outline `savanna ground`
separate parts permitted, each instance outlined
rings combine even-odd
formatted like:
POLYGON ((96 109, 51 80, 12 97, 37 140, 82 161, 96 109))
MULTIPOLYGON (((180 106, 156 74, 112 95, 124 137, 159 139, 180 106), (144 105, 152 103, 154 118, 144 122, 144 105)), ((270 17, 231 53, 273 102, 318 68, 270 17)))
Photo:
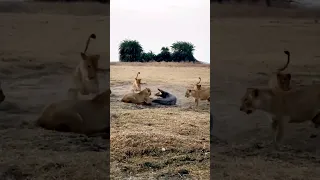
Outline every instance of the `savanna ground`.
POLYGON ((202 86, 209 86, 210 82, 210 69, 209 65, 199 64, 177 63, 151 63, 111 63, 110 70, 110 85, 112 92, 110 99, 110 106, 111 112, 114 117, 111 121, 111 135, 110 139, 111 161, 111 177, 115 179, 125 179, 130 177, 140 179, 209 179, 210 152, 209 143, 209 118, 210 106, 207 101, 201 101, 197 109, 190 109, 189 107, 194 105, 194 99, 184 97, 187 88, 198 81, 198 76, 202 77, 202 86), (145 84, 142 85, 142 89, 147 87, 151 89, 153 99, 158 87, 177 96, 178 101, 176 106, 167 107, 159 106, 154 107, 140 106, 124 103, 119 100, 127 93, 130 93, 132 83, 138 71, 142 73, 139 76, 145 84))
POLYGON ((320 43, 320 24, 315 21, 319 18, 320 13, 293 9, 255 7, 244 5, 223 5, 211 4, 211 62, 212 84, 211 88, 212 94, 212 112, 214 116, 211 140, 211 154, 212 162, 211 167, 212 179, 234 179, 249 180, 258 179, 271 180, 275 179, 298 180, 311 180, 320 179, 320 135, 316 138, 309 138, 313 127, 309 124, 291 124, 287 126, 282 144, 284 146, 281 152, 273 150, 271 130, 269 120, 260 111, 248 116, 239 110, 240 106, 240 99, 244 94, 247 87, 254 86, 267 86, 268 75, 285 62, 287 58, 283 51, 288 49, 291 53, 291 63, 286 71, 292 73, 293 83, 297 87, 303 85, 319 83, 320 78, 319 69, 320 53, 319 49, 320 43))
MULTIPOLYGON (((84 48, 88 36, 92 33, 96 33, 97 38, 89 48, 89 53, 99 53, 101 57, 100 62, 102 67, 109 67, 109 6, 96 3, 7 3, 1 2, 0 7, 0 43, 0 77, 6 98, 0 105, 0 135, 1 139, 0 152, 0 180, 15 176, 11 179, 35 179, 39 180, 50 179, 69 179, 79 180, 106 179, 109 175, 109 152, 108 142, 100 138, 89 138, 85 136, 68 133, 60 133, 41 129, 34 126, 34 122, 46 104, 67 98, 67 90, 71 85, 71 74, 81 58, 80 53, 84 48)), ((108 86, 109 76, 100 74, 101 90, 108 86)))

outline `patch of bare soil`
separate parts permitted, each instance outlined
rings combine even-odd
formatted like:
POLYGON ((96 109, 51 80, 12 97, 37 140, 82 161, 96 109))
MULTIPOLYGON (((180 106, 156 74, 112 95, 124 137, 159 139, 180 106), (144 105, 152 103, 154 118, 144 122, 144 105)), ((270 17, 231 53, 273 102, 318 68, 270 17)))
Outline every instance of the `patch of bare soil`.
MULTIPOLYGON (((60 133, 39 128, 34 125, 36 119, 47 104, 67 98, 67 90, 72 84, 71 78, 72 72, 80 60, 80 53, 84 48, 87 37, 92 33, 96 33, 97 38, 89 48, 90 53, 101 53, 101 67, 108 67, 109 18, 106 14, 97 15, 96 10, 102 7, 109 9, 106 5, 86 3, 82 5, 82 9, 86 9, 85 13, 79 16, 80 10, 73 14, 72 6, 68 6, 68 13, 61 13, 62 4, 56 3, 43 5, 42 3, 0 3, 0 30, 1 34, 0 59, 0 78, 6 98, 0 105, 0 134, 1 138, 0 151, 0 179, 35 179, 39 180, 50 179, 75 179, 79 180, 98 179, 106 179, 109 175, 109 143, 104 139, 98 137, 94 138, 68 133, 60 133), (26 14, 20 9, 27 9, 33 6, 33 11, 26 14), (45 9, 50 4, 50 13, 45 9), (92 15, 88 15, 91 7, 92 15), (10 11, 4 8, 10 6, 10 11)), ((109 80, 108 76, 101 73, 100 77, 102 89, 106 88, 109 80)), ((78 3, 76 9, 80 7, 82 3, 78 3)))
POLYGON ((319 83, 319 66, 320 25, 314 21, 316 16, 307 15, 296 18, 291 17, 292 9, 289 13, 285 11, 274 16, 262 15, 255 13, 255 7, 251 7, 252 17, 238 17, 238 12, 232 16, 230 10, 235 9, 242 11, 240 6, 235 5, 231 6, 215 5, 221 11, 225 11, 229 14, 226 18, 222 16, 215 16, 213 11, 211 21, 211 45, 212 59, 211 63, 212 81, 212 112, 214 116, 213 120, 211 142, 211 169, 212 179, 263 179, 274 180, 278 179, 299 180, 307 179, 314 180, 320 178, 320 142, 320 136, 310 139, 310 135, 316 130, 312 126, 306 123, 302 124, 289 124, 286 129, 281 151, 274 151, 272 144, 272 134, 269 120, 263 113, 257 112, 251 115, 247 115, 240 111, 240 100, 248 86, 267 86, 268 75, 285 62, 286 57, 283 51, 288 49, 291 53, 292 59, 286 72, 292 73, 294 87, 319 83))
POLYGON ((209 76, 210 72, 209 65, 201 67, 184 66, 183 63, 180 68, 178 63, 168 63, 167 65, 157 66, 148 63, 143 66, 129 64, 115 65, 111 65, 111 87, 112 93, 110 101, 111 103, 111 113, 117 115, 111 122, 111 135, 110 139, 111 159, 111 179, 118 179, 134 178, 141 179, 209 179, 209 164, 210 160, 209 135, 209 116, 210 108, 209 103, 205 101, 201 101, 198 108, 194 109, 194 99, 185 97, 186 89, 198 81, 199 75, 202 79, 202 83, 204 87, 209 85, 210 81, 209 76), (158 87, 171 93, 177 97, 177 106, 141 106, 120 102, 121 98, 130 91, 133 79, 138 71, 142 72, 139 76, 145 84, 142 85, 142 89, 147 87, 151 89, 153 99, 158 87))

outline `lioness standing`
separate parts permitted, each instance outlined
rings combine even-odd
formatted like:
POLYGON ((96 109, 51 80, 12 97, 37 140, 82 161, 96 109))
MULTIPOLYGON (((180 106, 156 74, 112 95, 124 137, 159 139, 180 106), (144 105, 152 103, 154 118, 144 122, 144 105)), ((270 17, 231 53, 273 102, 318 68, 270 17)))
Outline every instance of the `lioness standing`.
POLYGON ((272 121, 271 125, 274 135, 273 141, 276 149, 279 149, 278 142, 282 140, 285 123, 299 123, 307 121, 312 121, 317 128, 320 124, 320 119, 319 115, 320 111, 320 85, 311 85, 297 89, 293 89, 289 91, 274 91, 270 88, 247 88, 245 95, 242 97, 241 102, 240 110, 248 114, 252 113, 256 110, 260 110, 268 113, 271 117, 272 121))
POLYGON ((200 86, 201 78, 200 76, 199 78, 199 82, 196 83, 194 87, 194 90, 201 90, 201 84, 200 86))
POLYGON ((85 51, 80 53, 82 59, 76 68, 73 74, 73 80, 75 87, 68 90, 69 96, 69 98, 74 99, 78 99, 78 94, 87 95, 92 94, 97 95, 99 92, 99 83, 97 75, 98 65, 98 60, 100 59, 100 55, 99 54, 87 55, 86 52, 90 43, 91 38, 92 39, 96 39, 96 35, 95 34, 91 34, 88 39, 86 43, 85 51))
POLYGON ((138 74, 139 76, 140 72, 138 72, 134 80, 132 87, 132 91, 134 92, 138 91, 139 93, 141 90, 141 79, 138 79, 138 74))
POLYGON ((123 102, 127 103, 131 103, 141 105, 151 105, 152 101, 151 103, 152 99, 150 98, 151 94, 151 90, 149 88, 145 88, 145 89, 137 93, 130 93, 125 95, 121 100, 123 102))
MULTIPOLYGON (((194 90, 196 89, 187 89, 186 94, 185 92, 185 97, 189 98, 191 96, 193 97, 195 101, 196 107, 198 107, 199 101, 200 100, 208 100, 206 101, 210 102, 210 88, 208 87, 209 88, 204 88, 197 90, 199 89, 194 90)), ((201 88, 201 85, 199 85, 199 88, 201 88)))
POLYGON ((268 84, 271 89, 278 91, 286 91, 291 89, 290 85, 291 79, 291 74, 289 73, 282 73, 288 66, 290 62, 290 52, 288 51, 284 51, 284 52, 287 56, 287 61, 285 65, 277 70, 276 73, 272 74, 269 80, 269 82, 268 84))

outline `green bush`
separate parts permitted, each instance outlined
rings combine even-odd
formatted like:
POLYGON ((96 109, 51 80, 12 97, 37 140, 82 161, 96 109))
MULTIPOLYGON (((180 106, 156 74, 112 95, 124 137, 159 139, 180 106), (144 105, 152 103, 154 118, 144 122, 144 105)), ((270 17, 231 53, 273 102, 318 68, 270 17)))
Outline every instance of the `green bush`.
POLYGON ((178 42, 173 43, 171 47, 173 51, 172 56, 172 61, 176 62, 187 61, 191 62, 195 62, 196 60, 193 55, 193 51, 195 50, 195 46, 192 43, 188 42, 180 41, 176 41, 178 42))
POLYGON ((170 52, 168 47, 163 47, 162 46, 161 51, 158 55, 157 54, 156 61, 160 62, 161 61, 165 61, 167 62, 172 61, 171 53, 170 52))
POLYGON ((194 49, 195 51, 195 46, 191 43, 190 42, 178 41, 174 43, 171 45, 172 53, 170 51, 168 47, 162 47, 160 53, 156 55, 151 51, 147 52, 143 52, 143 49, 141 45, 138 41, 134 40, 125 40, 120 43, 119 47, 119 51, 120 61, 123 62, 147 62, 154 61, 161 62, 159 61, 174 62, 194 62, 198 61, 194 58, 193 53, 194 49))
POLYGON ((142 58, 143 49, 139 42, 135 40, 125 40, 120 43, 119 50, 120 61, 123 62, 142 62, 141 56, 142 58))
POLYGON ((143 52, 141 57, 142 61, 143 62, 147 62, 156 60, 156 56, 157 57, 151 50, 150 52, 146 53, 143 52))

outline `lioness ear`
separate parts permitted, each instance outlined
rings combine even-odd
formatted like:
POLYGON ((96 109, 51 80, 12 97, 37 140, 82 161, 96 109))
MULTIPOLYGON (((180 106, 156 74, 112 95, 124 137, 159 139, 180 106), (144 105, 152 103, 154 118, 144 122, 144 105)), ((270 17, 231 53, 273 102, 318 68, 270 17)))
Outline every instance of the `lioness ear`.
POLYGON ((86 54, 82 52, 81 53, 81 58, 84 60, 88 59, 87 58, 86 54))

